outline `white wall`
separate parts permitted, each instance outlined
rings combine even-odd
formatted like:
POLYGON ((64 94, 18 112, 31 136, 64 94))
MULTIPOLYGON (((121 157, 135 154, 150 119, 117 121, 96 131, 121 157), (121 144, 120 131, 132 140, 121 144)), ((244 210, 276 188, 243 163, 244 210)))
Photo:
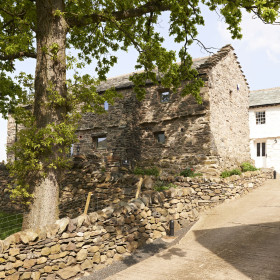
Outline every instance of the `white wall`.
POLYGON ((257 168, 263 167, 274 168, 280 174, 280 105, 278 106, 264 107, 252 109, 249 110, 249 115, 250 137, 250 141, 251 159, 255 160, 255 164, 257 168), (266 142, 266 157, 257 157, 256 143, 261 143, 266 142), (259 112, 264 110, 266 113, 266 120, 265 124, 256 124, 255 112, 259 112))
POLYGON ((258 108, 254 108, 249 110, 249 117, 250 135, 250 139, 260 138, 275 137, 280 137, 280 105, 278 106, 264 107, 258 108), (266 123, 264 124, 258 124, 257 126, 256 121, 255 112, 259 112, 261 111, 265 111, 266 113, 266 123))

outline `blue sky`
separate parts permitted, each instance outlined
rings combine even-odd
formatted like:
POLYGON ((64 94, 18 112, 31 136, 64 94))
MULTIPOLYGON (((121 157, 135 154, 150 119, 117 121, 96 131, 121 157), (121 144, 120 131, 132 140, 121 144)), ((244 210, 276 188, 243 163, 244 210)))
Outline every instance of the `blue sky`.
MULTIPOLYGON (((199 34, 197 38, 202 41, 205 46, 210 47, 220 48, 227 44, 231 44, 234 48, 241 66, 248 81, 251 90, 276 87, 280 86, 279 70, 280 64, 280 26, 265 25, 260 20, 252 18, 252 15, 244 13, 243 18, 242 27, 243 39, 239 40, 232 40, 223 19, 213 12, 209 12, 206 8, 202 8, 203 14, 205 18, 205 26, 199 27, 199 34)), ((132 49, 127 53, 119 53, 119 57, 118 64, 109 72, 109 77, 120 75, 134 71, 134 67, 137 56, 137 52, 132 49)), ((168 38, 168 20, 163 16, 162 21, 159 23, 158 28, 166 39, 165 45, 168 49, 179 50, 180 46, 174 43, 172 38, 168 38)), ((7 126, 6 121, 0 118, 0 161, 5 160, 6 156, 5 148, 7 133, 7 126)), ((22 71, 34 74, 35 65, 33 61, 28 60, 17 65, 17 73, 22 71)), ((194 58, 208 55, 205 51, 195 44, 188 50, 194 58)), ((93 66, 85 68, 84 73, 92 73, 94 76, 93 66)))

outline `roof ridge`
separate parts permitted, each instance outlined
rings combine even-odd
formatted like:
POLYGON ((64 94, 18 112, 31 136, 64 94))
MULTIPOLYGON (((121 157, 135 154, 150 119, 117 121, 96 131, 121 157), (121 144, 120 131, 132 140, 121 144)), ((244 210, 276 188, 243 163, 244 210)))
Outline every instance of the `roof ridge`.
POLYGON ((267 88, 263 89, 255 90, 250 91, 251 94, 251 92, 254 93, 255 92, 268 91, 276 89, 279 89, 280 91, 280 85, 279 87, 267 88))

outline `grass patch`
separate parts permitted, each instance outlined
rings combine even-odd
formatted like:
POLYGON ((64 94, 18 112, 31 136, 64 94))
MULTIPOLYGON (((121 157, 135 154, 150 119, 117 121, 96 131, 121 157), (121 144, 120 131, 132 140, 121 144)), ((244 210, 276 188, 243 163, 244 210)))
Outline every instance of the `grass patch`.
POLYGON ((234 169, 230 170, 226 170, 221 173, 221 177, 224 178, 225 178, 235 175, 241 175, 241 171, 238 169, 234 169))
POLYGON ((0 211, 0 240, 2 240, 14 233, 15 233, 21 230, 23 218, 23 215, 21 214, 14 214, 3 212, 0 211))
POLYGON ((145 168, 135 167, 134 171, 133 172, 134 174, 141 175, 153 175, 157 177, 159 176, 159 169, 157 167, 145 168))
POLYGON ((154 186, 154 190, 158 191, 159 192, 166 190, 167 190, 173 187, 174 188, 178 187, 178 186, 172 183, 166 184, 165 182, 161 181, 156 181, 154 186))
POLYGON ((249 162, 245 162, 241 164, 241 168, 242 172, 253 171, 255 171, 259 169, 257 168, 250 163, 249 162))
POLYGON ((200 173, 195 173, 194 169, 192 168, 188 168, 180 172, 180 176, 187 177, 193 177, 202 176, 202 174, 200 173))

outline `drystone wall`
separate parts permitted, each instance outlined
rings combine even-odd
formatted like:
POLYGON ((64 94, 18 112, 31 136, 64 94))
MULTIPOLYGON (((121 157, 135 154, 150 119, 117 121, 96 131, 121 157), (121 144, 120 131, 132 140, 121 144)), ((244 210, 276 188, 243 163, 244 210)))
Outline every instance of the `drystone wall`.
POLYGON ((108 207, 102 210, 85 215, 81 215, 74 219, 64 218, 51 225, 47 226, 43 229, 32 230, 16 233, 0 242, 0 279, 14 280, 23 279, 74 279, 109 265, 113 262, 130 256, 132 252, 143 245, 167 234, 169 221, 174 219, 177 229, 197 219, 200 212, 221 202, 239 197, 259 186, 272 175, 272 171, 264 172, 257 171, 244 173, 240 176, 233 176, 225 179, 217 178, 185 178, 181 177, 173 178, 160 178, 166 181, 172 181, 178 186, 162 192, 145 191, 139 199, 130 200, 128 203, 122 202, 113 207, 108 207))
POLYGON ((228 169, 238 166, 243 162, 250 161, 249 132, 249 116, 248 112, 249 104, 249 88, 237 58, 234 52, 224 53, 224 57, 218 61, 216 65, 209 74, 209 81, 210 119, 212 154, 217 156, 217 164, 212 166, 215 168, 217 166, 223 166, 223 168, 228 169))
POLYGON ((20 206, 12 203, 10 199, 10 194, 7 187, 11 181, 11 179, 9 176, 9 172, 7 168, 6 169, 6 165, 1 163, 0 166, 0 211, 10 212, 14 212, 20 209, 20 206))
MULTIPOLYGON (((127 201, 135 197, 136 190, 135 186, 139 179, 137 175, 101 171, 99 162, 94 155, 86 157, 82 156, 77 156, 73 158, 72 167, 63 174, 60 181, 60 202, 59 206, 60 212, 60 218, 68 216, 67 217, 73 218, 83 213, 89 191, 92 195, 89 207, 90 212, 102 209, 108 206, 117 204, 121 201, 127 201)), ((4 164, 0 164, 0 211, 17 214, 25 212, 21 204, 11 201, 10 197, 10 193, 7 187, 11 183, 11 179, 9 176, 9 172, 4 164)), ((123 172, 127 172, 127 169, 123 169, 123 172)))

